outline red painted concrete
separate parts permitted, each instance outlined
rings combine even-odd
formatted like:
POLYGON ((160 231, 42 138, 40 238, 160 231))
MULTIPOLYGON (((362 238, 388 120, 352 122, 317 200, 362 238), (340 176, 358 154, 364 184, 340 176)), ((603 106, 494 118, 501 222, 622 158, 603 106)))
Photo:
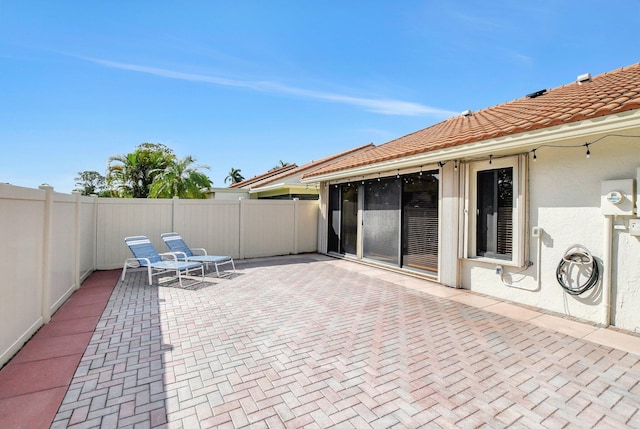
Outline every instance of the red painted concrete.
POLYGON ((0 428, 29 429, 45 429, 49 428, 60 406, 75 372, 120 275, 120 270, 94 272, 53 316, 50 323, 41 328, 33 337, 0 372, 0 428))

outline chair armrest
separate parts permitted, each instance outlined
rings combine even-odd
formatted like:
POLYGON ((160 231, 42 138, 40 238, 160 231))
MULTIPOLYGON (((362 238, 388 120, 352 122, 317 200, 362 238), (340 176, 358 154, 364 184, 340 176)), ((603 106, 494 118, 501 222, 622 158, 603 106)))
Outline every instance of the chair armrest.
POLYGON ((170 260, 177 261, 179 257, 179 254, 181 254, 185 256, 185 257, 187 256, 180 252, 165 252, 167 253, 163 253, 159 254, 163 260, 170 260))
POLYGON ((198 252, 202 252, 202 255, 207 255, 207 251, 203 248, 191 248, 192 253, 196 254, 198 252))
POLYGON ((127 258, 125 262, 126 265, 130 267, 135 268, 134 263, 139 267, 143 266, 150 265, 150 262, 148 258, 137 258, 133 257, 135 258, 127 258))

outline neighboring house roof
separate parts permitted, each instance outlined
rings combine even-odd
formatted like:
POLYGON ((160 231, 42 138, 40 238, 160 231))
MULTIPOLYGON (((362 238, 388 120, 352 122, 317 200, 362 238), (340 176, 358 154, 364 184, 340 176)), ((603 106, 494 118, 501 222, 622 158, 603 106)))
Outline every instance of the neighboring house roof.
POLYGON ((371 143, 357 147, 310 162, 301 166, 294 164, 271 171, 247 180, 235 184, 230 187, 254 190, 255 189, 276 186, 283 186, 294 183, 299 185, 299 180, 302 175, 312 172, 317 169, 321 168, 330 163, 355 154, 369 150, 376 146, 371 143))
POLYGON ((251 184, 249 188, 263 187, 278 181, 283 181, 287 182, 286 178, 295 176, 296 175, 302 176, 321 168, 329 163, 352 155, 358 153, 364 152, 375 147, 373 143, 364 145, 313 161, 293 169, 285 171, 277 175, 269 177, 251 184))
POLYGON ((298 167, 296 164, 290 164, 274 169, 262 174, 249 179, 246 179, 240 182, 235 183, 229 186, 229 188, 241 188, 250 187, 250 185, 256 182, 267 179, 298 167))
POLYGON ((519 99, 473 112, 468 111, 424 129, 386 143, 305 174, 304 179, 316 176, 424 153, 555 126, 613 114, 640 108, 640 62, 633 65, 602 74, 583 81, 578 81, 552 89, 539 91, 519 99))

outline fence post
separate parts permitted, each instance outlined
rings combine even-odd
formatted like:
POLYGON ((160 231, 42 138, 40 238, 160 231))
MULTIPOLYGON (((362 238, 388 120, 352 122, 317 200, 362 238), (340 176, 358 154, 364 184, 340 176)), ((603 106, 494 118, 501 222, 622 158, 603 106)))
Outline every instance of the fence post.
POLYGON ((81 240, 81 191, 72 191, 72 194, 75 195, 75 219, 74 232, 75 236, 74 251, 74 285, 76 290, 80 288, 80 262, 81 240))
POLYGON ((98 258, 98 218, 99 220, 98 212, 99 208, 98 201, 98 194, 90 194, 93 199, 93 235, 94 239, 92 263, 92 270, 96 270, 98 258))
POLYGON ((178 196, 174 196, 172 200, 172 213, 171 226, 171 230, 172 232, 176 231, 176 219, 177 207, 179 202, 179 198, 178 196))
POLYGON ((45 192, 44 222, 43 235, 43 256, 42 279, 41 285, 42 289, 42 303, 41 312, 43 323, 46 324, 50 321, 51 317, 50 295, 52 246, 51 240, 53 223, 53 187, 47 184, 44 184, 38 187, 45 192))

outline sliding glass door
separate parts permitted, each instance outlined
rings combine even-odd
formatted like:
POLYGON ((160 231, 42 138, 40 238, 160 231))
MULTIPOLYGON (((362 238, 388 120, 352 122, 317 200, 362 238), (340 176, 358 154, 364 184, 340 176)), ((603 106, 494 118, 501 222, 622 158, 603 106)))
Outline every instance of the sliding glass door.
POLYGON ((342 185, 342 191, 341 224, 341 253, 352 255, 357 255, 357 235, 358 195, 358 187, 348 184, 346 185, 342 185))
POLYGON ((381 179, 370 180, 359 184, 352 183, 331 186, 329 193, 329 222, 328 251, 341 254, 357 255, 358 244, 362 244, 362 258, 398 267, 418 270, 434 274, 438 273, 439 247, 439 171, 431 171, 381 179), (358 211, 361 211, 362 227, 358 236, 358 211), (359 191, 362 195, 359 201, 359 191))
POLYGON ((400 224, 400 179, 389 179, 369 181, 364 186, 363 237, 363 257, 385 263, 399 265, 400 254, 399 250, 400 224))
POLYGON ((439 176, 437 171, 405 176, 404 180, 402 198, 403 202, 402 219, 403 229, 402 266, 430 272, 435 274, 438 270, 438 228, 439 176))
POLYGON ((357 252, 357 225, 358 203, 358 188, 349 184, 331 186, 329 191, 328 224, 328 251, 343 254, 348 254, 355 255, 357 252))

